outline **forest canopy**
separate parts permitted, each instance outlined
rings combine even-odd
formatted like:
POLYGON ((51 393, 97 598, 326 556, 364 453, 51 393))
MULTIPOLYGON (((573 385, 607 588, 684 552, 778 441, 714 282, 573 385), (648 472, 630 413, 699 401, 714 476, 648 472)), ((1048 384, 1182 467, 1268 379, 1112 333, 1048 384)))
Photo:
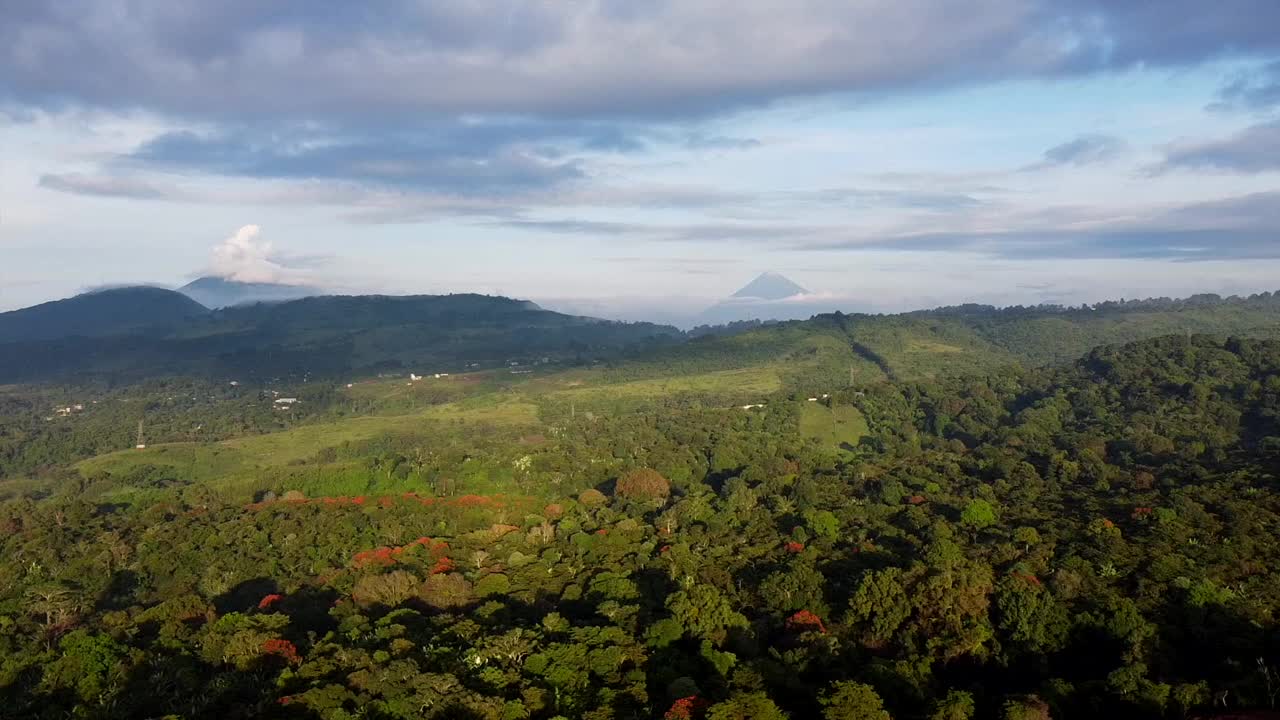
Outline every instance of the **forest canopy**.
MULTIPOLYGON (((29 387, 6 395, 7 501, 0 509, 0 700, 14 717, 583 718, 1184 718, 1226 709, 1269 709, 1279 700, 1280 644, 1275 621, 1279 600, 1280 341, 1182 334, 1094 349, 1074 362, 1041 367, 999 362, 979 372, 908 373, 829 379, 822 353, 790 355, 792 371, 770 394, 725 383, 657 378, 655 360, 529 379, 504 374, 417 383, 399 377, 347 388, 317 381, 269 390, 179 378, 94 390, 98 404, 46 421, 43 407, 72 402, 85 388, 29 387), (180 433, 144 450, 97 453, 133 442, 137 402, 157 433, 180 433), (301 401, 280 411, 274 393, 301 401)), ((842 332, 842 318, 826 318, 823 333, 842 332)))

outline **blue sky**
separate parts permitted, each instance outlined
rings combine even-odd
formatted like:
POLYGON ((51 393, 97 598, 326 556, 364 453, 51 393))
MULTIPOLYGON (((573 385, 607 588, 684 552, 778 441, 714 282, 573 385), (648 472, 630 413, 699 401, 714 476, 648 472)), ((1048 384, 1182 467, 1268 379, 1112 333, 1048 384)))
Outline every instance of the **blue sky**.
POLYGON ((767 2, 583 0, 575 3, 393 0, 375 5, 302 1, 54 0, 6 6, 0 28, 0 311, 106 284, 141 282, 178 285, 200 274, 317 285, 345 292, 489 292, 531 298, 555 307, 626 318, 685 315, 729 294, 763 270, 781 271, 814 293, 806 302, 843 309, 887 311, 969 301, 1009 304, 1280 289, 1280 4, 1270 0, 895 0, 767 2))

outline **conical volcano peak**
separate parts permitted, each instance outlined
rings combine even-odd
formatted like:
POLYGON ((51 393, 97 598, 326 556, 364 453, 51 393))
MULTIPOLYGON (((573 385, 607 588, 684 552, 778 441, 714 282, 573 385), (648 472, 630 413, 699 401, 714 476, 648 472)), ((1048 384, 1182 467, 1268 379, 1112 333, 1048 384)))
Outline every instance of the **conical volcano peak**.
POLYGON ((772 272, 764 272, 751 282, 733 294, 734 298, 754 298, 768 300, 778 300, 808 293, 806 289, 780 274, 772 272))

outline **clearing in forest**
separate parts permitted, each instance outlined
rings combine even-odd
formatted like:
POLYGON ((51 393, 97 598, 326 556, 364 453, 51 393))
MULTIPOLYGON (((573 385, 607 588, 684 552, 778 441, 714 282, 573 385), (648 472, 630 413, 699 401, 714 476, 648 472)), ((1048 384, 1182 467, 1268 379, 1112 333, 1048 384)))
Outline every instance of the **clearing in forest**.
POLYGON ((869 429, 865 419, 857 408, 847 405, 840 405, 830 408, 818 402, 806 402, 801 409, 799 424, 801 434, 805 437, 816 438, 826 445, 842 448, 846 446, 856 447, 861 439, 868 434, 869 429))

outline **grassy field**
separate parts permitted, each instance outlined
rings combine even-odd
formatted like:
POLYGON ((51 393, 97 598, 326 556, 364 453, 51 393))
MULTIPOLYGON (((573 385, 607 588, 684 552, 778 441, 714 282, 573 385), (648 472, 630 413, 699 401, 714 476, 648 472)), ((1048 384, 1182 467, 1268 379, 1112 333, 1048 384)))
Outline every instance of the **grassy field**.
POLYGON ((818 402, 806 402, 801 409, 799 423, 800 431, 803 436, 817 439, 827 445, 835 447, 855 446, 869 431, 865 418, 855 407, 842 405, 830 408, 818 402))
POLYGON ((687 393, 744 394, 768 395, 781 389, 782 385, 777 369, 771 366, 762 366, 697 374, 691 375, 648 379, 610 384, 576 386, 558 390, 554 393, 559 399, 570 400, 653 398, 687 393))
POLYGON ((145 465, 174 468, 182 478, 195 482, 205 482, 253 476, 256 470, 284 466, 313 457, 320 450, 347 442, 368 439, 382 434, 420 430, 440 422, 509 425, 537 425, 536 406, 523 402, 499 402, 485 397, 486 402, 451 403, 432 407, 421 413, 397 416, 366 416, 302 426, 285 431, 238 438, 215 443, 178 443, 155 445, 142 450, 126 450, 103 455, 84 461, 77 466, 88 478, 100 472, 121 474, 145 465))
POLYGON ((924 379, 946 374, 978 372, 1018 361, 1014 355, 982 338, 967 328, 945 321, 900 321, 856 328, 853 336, 855 340, 879 356, 898 380, 924 379))
MULTIPOLYGON (((668 367, 666 375, 628 378, 608 367, 542 367, 529 374, 511 375, 505 368, 409 382, 408 378, 372 378, 340 389, 350 401, 350 407, 337 410, 350 415, 309 423, 286 430, 210 443, 173 443, 111 453, 84 461, 76 467, 88 478, 107 473, 119 477, 167 468, 186 483, 205 486, 229 498, 251 497, 274 480, 289 478, 288 486, 319 493, 338 488, 346 491, 374 481, 364 469, 314 461, 320 451, 389 434, 429 433, 434 428, 454 433, 458 424, 533 429, 543 424, 538 410, 555 409, 545 422, 551 422, 574 406, 579 411, 626 412, 628 407, 680 396, 704 397, 728 406, 740 402, 760 402, 797 385, 801 376, 821 392, 847 384, 851 366, 866 365, 867 375, 883 376, 875 366, 854 356, 848 345, 835 337, 805 338, 782 356, 736 368, 688 372, 695 364, 668 367)), ((867 427, 854 408, 805 407, 804 431, 833 447, 857 443, 867 427)), ((148 490, 104 482, 101 499, 122 502, 146 499, 148 490)))

